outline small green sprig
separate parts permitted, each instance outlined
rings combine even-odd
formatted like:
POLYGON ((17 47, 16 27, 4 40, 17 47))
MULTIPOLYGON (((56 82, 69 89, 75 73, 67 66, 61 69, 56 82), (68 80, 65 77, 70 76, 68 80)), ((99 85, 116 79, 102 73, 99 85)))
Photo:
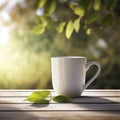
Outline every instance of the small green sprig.
POLYGON ((54 96, 53 101, 60 103, 72 103, 73 102, 71 98, 67 96, 60 95, 55 97, 54 96))
POLYGON ((36 91, 34 92, 29 96, 25 99, 25 101, 29 101, 36 104, 49 104, 49 102, 53 100, 54 101, 58 103, 72 103, 72 101, 73 103, 72 98, 68 97, 69 96, 60 95, 53 97, 51 96, 51 92, 49 91, 36 91))

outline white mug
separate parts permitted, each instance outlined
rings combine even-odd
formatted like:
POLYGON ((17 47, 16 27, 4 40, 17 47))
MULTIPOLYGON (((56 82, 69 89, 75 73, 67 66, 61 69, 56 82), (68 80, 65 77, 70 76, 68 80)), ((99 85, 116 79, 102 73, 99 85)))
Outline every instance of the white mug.
POLYGON ((81 95, 84 89, 86 89, 97 77, 100 74, 101 68, 99 63, 95 61, 89 62, 87 64, 87 59, 86 57, 78 56, 67 56, 63 57, 52 57, 51 59, 52 75, 52 82, 53 88, 57 96, 58 95, 64 95, 72 97, 76 97, 81 95), (95 65, 99 68, 98 69, 95 75, 85 84, 86 72, 89 68, 91 65, 95 65))

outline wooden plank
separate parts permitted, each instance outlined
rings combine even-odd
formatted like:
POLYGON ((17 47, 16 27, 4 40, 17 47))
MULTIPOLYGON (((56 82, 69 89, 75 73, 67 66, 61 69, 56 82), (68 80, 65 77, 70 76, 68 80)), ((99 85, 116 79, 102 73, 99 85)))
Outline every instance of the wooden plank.
POLYGON ((88 92, 102 92, 100 91, 107 92, 120 92, 120 89, 87 89, 83 91, 88 92))
MULTIPOLYGON (((52 89, 0 89, 0 92, 26 92, 39 91, 49 90, 50 91, 55 91, 52 89)), ((83 91, 88 92, 102 92, 100 91, 107 92, 120 92, 120 89, 87 89, 83 91)))
MULTIPOLYGON (((31 120, 35 119, 46 120, 54 120, 58 119, 71 120, 108 120, 120 120, 120 90, 85 90, 82 95, 82 96, 78 98, 74 98, 74 104, 60 104, 56 103, 46 104, 32 104, 28 102, 23 102, 23 101, 27 96, 31 94, 32 91, 37 91, 35 90, 0 90, 0 119, 3 120, 7 119, 16 120, 27 119, 31 120)), ((54 92, 53 90, 49 90, 51 91, 53 96, 54 96, 54 92)))
POLYGON ((92 112, 94 111, 90 112, 92 111, 74 111, 76 112, 72 111, 66 112, 67 111, 61 112, 62 111, 54 112, 49 112, 51 111, 43 112, 39 111, 37 112, 31 111, 33 112, 26 112, 23 111, 19 112, 0 112, 0 116, 1 120, 120 120, 120 112, 116 112, 112 111, 106 112, 105 111, 103 112, 99 111, 101 112, 96 111, 92 112))
MULTIPOLYGON (((120 97, 94 97, 86 96, 84 97, 74 98, 73 101, 75 103, 87 103, 85 104, 90 103, 88 104, 92 103, 90 104, 97 103, 101 103, 105 104, 103 103, 107 104, 108 102, 108 104, 113 103, 120 103, 120 97)), ((19 103, 17 104, 21 103, 19 104, 26 103, 31 103, 27 101, 23 101, 27 98, 25 97, 0 97, 0 104, 5 103, 3 104, 7 103, 5 104, 12 103, 19 103)))
MULTIPOLYGON (((89 91, 84 91, 82 95, 80 96, 113 96, 120 97, 120 91, 97 91, 95 92, 91 90, 89 91)), ((32 92, 33 91, 26 91, 28 92, 24 91, 0 91, 0 97, 7 96, 11 97, 9 96, 13 97, 11 96, 25 96, 25 97, 30 95, 32 92)), ((52 90, 51 92, 52 96, 55 96, 55 94, 52 90)))
POLYGON ((97 91, 99 92, 89 91, 90 92, 86 91, 84 92, 83 92, 82 96, 115 96, 120 97, 120 92, 118 91, 97 91))
POLYGON ((0 111, 1 111, 5 110, 4 111, 8 110, 12 111, 19 110, 17 111, 21 110, 28 111, 32 110, 39 111, 39 110, 44 111, 50 111, 48 110, 55 111, 64 110, 69 111, 73 110, 75 111, 79 110, 80 111, 97 111, 95 110, 100 111, 120 111, 120 104, 62 104, 64 103, 60 104, 56 103, 58 104, 0 104, 0 111))

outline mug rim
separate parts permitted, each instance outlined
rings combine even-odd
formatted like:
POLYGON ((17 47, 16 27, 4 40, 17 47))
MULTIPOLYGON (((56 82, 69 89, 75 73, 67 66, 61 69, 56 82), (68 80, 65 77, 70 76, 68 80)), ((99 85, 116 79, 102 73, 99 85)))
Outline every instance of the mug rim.
POLYGON ((60 59, 69 58, 87 58, 83 56, 57 56, 55 57, 50 57, 53 58, 62 58, 60 59))

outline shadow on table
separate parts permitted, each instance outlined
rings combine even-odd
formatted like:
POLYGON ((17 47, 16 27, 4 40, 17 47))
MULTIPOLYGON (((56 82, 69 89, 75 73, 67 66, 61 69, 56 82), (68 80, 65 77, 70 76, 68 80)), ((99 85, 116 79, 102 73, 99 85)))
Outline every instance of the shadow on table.
POLYGON ((74 102, 75 103, 77 107, 81 107, 87 111, 87 110, 90 111, 94 111, 108 113, 120 114, 120 102, 117 102, 113 100, 109 100, 101 97, 87 96, 82 96, 78 98, 73 98, 74 102))
MULTIPOLYGON (((80 109, 83 108, 83 111, 96 111, 102 113, 100 112, 104 113, 108 113, 113 114, 111 113, 116 114, 120 114, 120 102, 118 102, 111 100, 100 97, 90 96, 81 96, 78 98, 73 98, 73 103, 71 104, 74 104, 78 109, 80 106, 80 109)), ((47 112, 47 107, 49 107, 49 104, 31 104, 32 107, 43 108, 43 107, 45 108, 46 106, 46 110, 47 112)), ((64 110, 65 109, 67 108, 63 108, 63 110, 63 111, 68 111, 70 110, 64 110)), ((54 110, 52 110, 52 107, 50 111, 56 111, 54 110)), ((59 104, 57 103, 50 103, 53 104, 59 104)), ((57 111, 62 111, 62 110, 55 110, 57 111)))
MULTIPOLYGON (((49 118, 44 116, 41 114, 38 115, 40 116, 36 116, 35 111, 31 111, 27 110, 24 111, 19 109, 20 108, 14 107, 14 104, 8 104, 10 103, 4 104, 0 103, 0 120, 52 120, 50 119, 49 118)), ((0 101, 1 102, 5 103, 4 102, 4 101, 0 101)))
POLYGON ((43 108, 41 107, 46 107, 50 104, 31 104, 32 107, 43 108))
MULTIPOLYGON (((74 98, 74 102, 73 104, 78 108, 83 108, 84 113, 86 111, 90 111, 90 112, 94 111, 100 113, 105 113, 112 115, 110 114, 118 115, 119 117, 120 113, 120 102, 117 102, 103 98, 99 97, 83 96, 82 96, 78 98, 74 98)), ((55 112, 55 109, 52 113, 52 108, 48 111, 51 112, 48 116, 46 111, 46 113, 38 111, 37 112, 38 112, 39 116, 37 116, 34 114, 32 114, 36 112, 36 111, 34 111, 30 110, 32 111, 26 110, 25 111, 18 109, 20 108, 14 107, 14 103, 12 107, 12 104, 2 104, 1 102, 0 107, 0 120, 50 120, 54 119, 54 120, 56 119, 53 113, 55 112)), ((49 104, 31 104, 32 107, 40 107, 38 108, 46 107, 47 109, 47 105, 49 108, 49 104)), ((61 111, 65 114, 64 117, 66 114, 64 109, 63 107, 63 112, 62 110, 60 111, 56 111, 58 115, 61 111)), ((66 112, 70 112, 72 111, 66 110, 66 112)), ((56 117, 62 118, 62 116, 58 116, 56 117)), ((79 116, 75 116, 77 117, 75 118, 79 118, 79 116)), ((66 116, 70 117, 68 116, 72 113, 69 113, 70 114, 66 116)), ((75 114, 77 112, 76 110, 75 114)), ((79 115, 79 113, 77 114, 79 115)))

